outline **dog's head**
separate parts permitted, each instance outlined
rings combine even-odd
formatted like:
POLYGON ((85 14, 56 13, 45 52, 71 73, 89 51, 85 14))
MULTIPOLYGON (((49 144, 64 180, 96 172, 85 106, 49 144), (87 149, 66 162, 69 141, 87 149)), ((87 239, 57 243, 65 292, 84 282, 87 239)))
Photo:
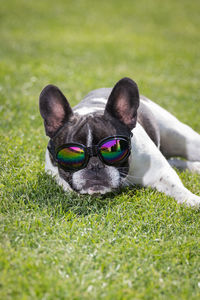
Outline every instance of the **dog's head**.
POLYGON ((103 194, 112 190, 120 187, 128 173, 129 169, 129 157, 112 165, 108 164, 97 155, 99 142, 111 136, 121 136, 129 138, 132 130, 136 125, 137 117, 137 111, 139 104, 139 92, 135 82, 128 78, 123 78, 115 85, 109 97, 103 113, 96 112, 96 113, 81 116, 73 112, 67 100, 60 90, 55 86, 49 85, 42 90, 40 97, 40 113, 44 120, 44 124, 46 133, 50 138, 50 158, 53 165, 58 167, 59 176, 63 179, 70 185, 72 189, 80 193, 86 193, 90 194, 99 193, 103 194), (69 145, 83 145, 89 149, 97 149, 96 155, 90 155, 87 159, 87 161, 81 169, 68 169, 58 164, 55 154, 56 150, 66 144, 69 145))

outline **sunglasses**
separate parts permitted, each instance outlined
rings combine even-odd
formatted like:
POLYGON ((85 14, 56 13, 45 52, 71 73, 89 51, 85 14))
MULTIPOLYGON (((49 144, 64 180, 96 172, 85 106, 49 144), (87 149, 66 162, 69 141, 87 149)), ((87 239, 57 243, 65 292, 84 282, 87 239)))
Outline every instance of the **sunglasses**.
POLYGON ((110 166, 118 164, 126 160, 129 156, 131 152, 131 142, 130 137, 120 135, 118 136, 112 136, 101 140, 98 144, 91 147, 87 147, 81 144, 77 143, 68 143, 61 146, 55 149, 53 141, 51 139, 49 144, 48 149, 52 155, 57 164, 66 171, 74 170, 78 170, 82 169, 86 167, 89 161, 90 157, 98 156, 101 161, 105 164, 110 166))

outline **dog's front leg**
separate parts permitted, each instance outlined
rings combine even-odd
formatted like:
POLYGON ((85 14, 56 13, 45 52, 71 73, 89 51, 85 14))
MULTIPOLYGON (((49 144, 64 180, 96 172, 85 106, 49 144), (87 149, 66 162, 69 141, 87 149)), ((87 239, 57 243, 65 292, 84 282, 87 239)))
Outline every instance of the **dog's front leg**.
POLYGON ((166 159, 155 145, 148 136, 142 127, 139 124, 133 131, 134 134, 132 140, 132 154, 128 181, 134 184, 139 184, 145 186, 149 186, 158 190, 176 199, 178 203, 184 203, 189 206, 197 208, 200 206, 200 197, 194 194, 184 187, 179 177, 172 167, 171 167, 166 159))
POLYGON ((177 174, 170 166, 170 169, 164 167, 160 170, 160 174, 154 182, 150 182, 148 185, 152 187, 157 189, 159 191, 165 193, 165 194, 175 198, 176 199, 178 203, 182 204, 184 203, 188 206, 194 207, 195 208, 199 208, 200 206, 200 197, 196 195, 191 192, 186 188, 185 188, 177 174))

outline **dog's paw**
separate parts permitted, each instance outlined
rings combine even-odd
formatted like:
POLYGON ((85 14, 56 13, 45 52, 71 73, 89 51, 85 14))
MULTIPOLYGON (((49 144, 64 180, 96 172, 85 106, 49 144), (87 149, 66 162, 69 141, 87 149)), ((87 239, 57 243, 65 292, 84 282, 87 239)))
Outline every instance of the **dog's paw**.
POLYGON ((200 162, 189 162, 188 160, 188 168, 191 172, 195 173, 200 174, 200 162))
POLYGON ((200 174, 200 162, 198 161, 190 161, 178 159, 174 158, 176 159, 169 159, 168 161, 171 166, 181 170, 189 170, 190 172, 200 174))
POLYGON ((191 193, 191 196, 188 198, 184 200, 180 201, 178 201, 178 203, 182 204, 186 204, 185 205, 194 209, 199 209, 200 207, 200 197, 191 193))

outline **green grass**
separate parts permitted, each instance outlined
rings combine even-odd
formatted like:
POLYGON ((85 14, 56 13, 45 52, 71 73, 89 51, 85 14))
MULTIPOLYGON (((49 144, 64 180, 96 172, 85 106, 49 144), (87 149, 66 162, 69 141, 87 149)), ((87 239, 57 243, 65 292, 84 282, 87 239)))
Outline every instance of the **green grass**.
MULTIPOLYGON (((200 225, 199 212, 177 205, 173 199, 150 189, 137 188, 130 190, 123 190, 121 194, 111 195, 97 198, 64 193, 44 171, 44 155, 47 142, 38 108, 38 96, 43 87, 49 83, 59 86, 74 106, 86 93, 95 88, 113 86, 115 82, 124 76, 129 76, 137 82, 141 93, 158 102, 200 133, 199 113, 200 43, 199 31, 200 25, 200 2, 183 0, 122 1, 62 0, 52 1, 8 0, 0 2, 0 161, 0 300, 54 299, 200 299, 200 225)), ((182 181, 194 193, 200 194, 200 176, 186 172, 180 174, 182 181)))

